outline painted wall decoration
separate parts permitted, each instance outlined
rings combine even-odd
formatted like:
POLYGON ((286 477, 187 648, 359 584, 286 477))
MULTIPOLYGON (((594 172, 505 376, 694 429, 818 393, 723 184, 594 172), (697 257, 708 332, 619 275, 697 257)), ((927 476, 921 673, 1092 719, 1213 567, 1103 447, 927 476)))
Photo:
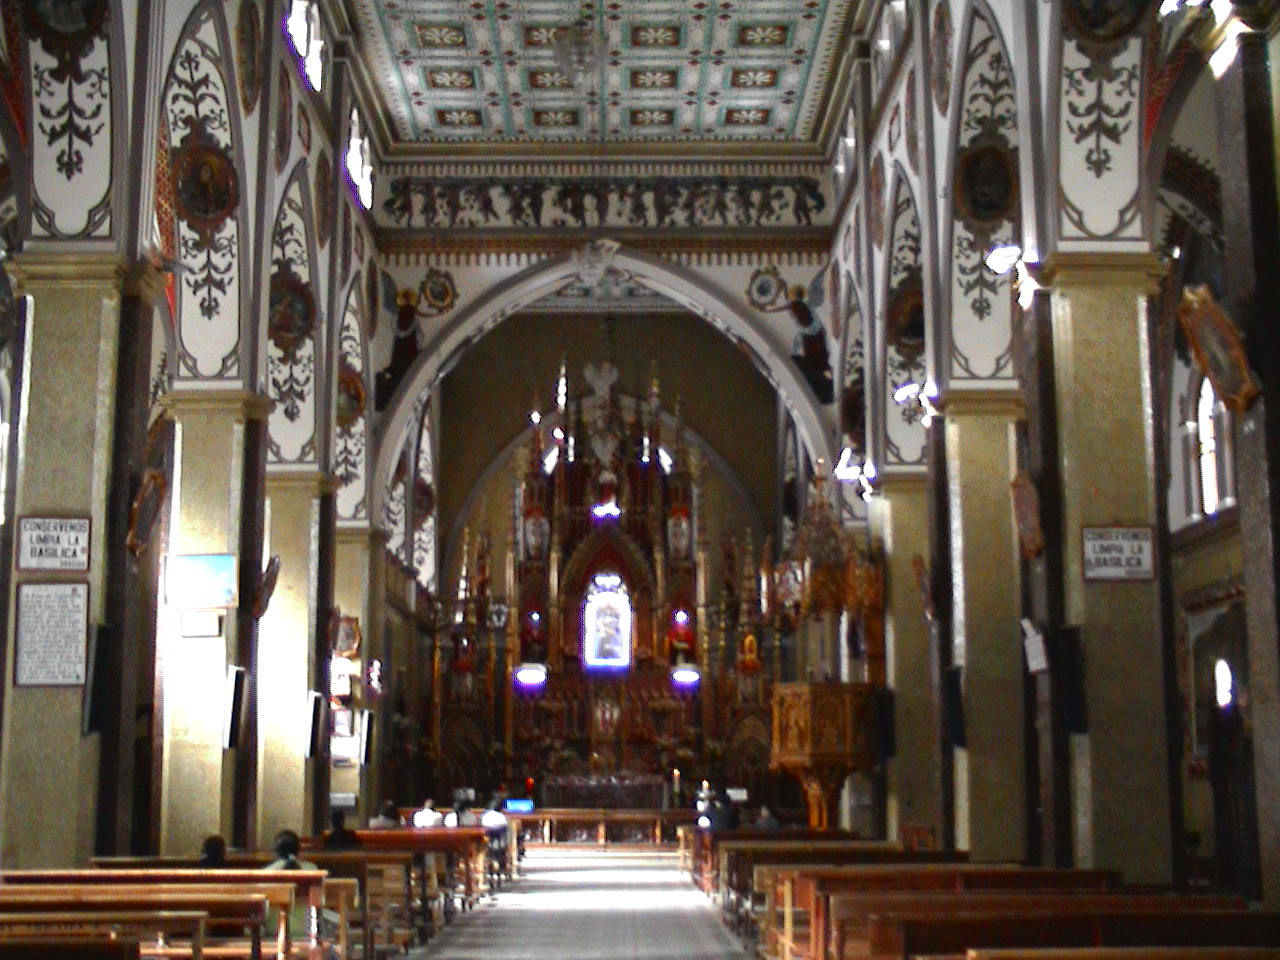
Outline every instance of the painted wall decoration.
POLYGON ((262 27, 260 10, 255 0, 241 0, 236 20, 236 60, 241 102, 244 113, 249 114, 255 110, 260 96, 263 78, 262 41, 262 27))
POLYGON ((877 153, 871 164, 868 174, 867 190, 868 216, 868 229, 871 241, 877 250, 883 246, 884 238, 885 212, 885 163, 883 154, 877 153))
POLYGON ((32 228, 35 235, 59 238, 111 236, 112 133, 111 100, 113 84, 109 43, 110 0, 36 0, 21 4, 28 40, 28 77, 33 110, 31 138, 33 187, 32 228))
POLYGON ((952 50, 953 31, 949 0, 937 0, 933 11, 932 24, 931 48, 933 55, 930 60, 930 83, 936 108, 943 116, 949 112, 951 92, 953 55, 952 50))
POLYGON ((358 521, 368 519, 367 477, 368 473, 368 390, 365 375, 368 368, 361 307, 362 282, 358 277, 349 289, 338 337, 338 365, 335 389, 335 423, 332 470, 339 483, 336 495, 336 513, 339 520, 358 521))
POLYGON ((304 154, 310 154, 312 143, 312 122, 309 111, 301 103, 297 112, 298 122, 298 139, 304 154))
POLYGON ((408 469, 406 459, 402 456, 393 473, 384 504, 383 526, 387 533, 386 550, 393 555, 403 557, 406 538, 406 505, 408 469))
POLYGON ((288 161, 291 150, 292 113, 293 101, 291 75, 291 68, 286 63, 277 70, 277 111, 275 128, 274 157, 276 173, 282 173, 288 161))
POLYGON ((961 83, 958 137, 952 180, 953 210, 951 268, 952 355, 950 374, 954 381, 1012 377, 1012 325, 1013 321, 1012 272, 1000 277, 985 266, 985 253, 995 245, 1014 243, 1019 240, 1017 122, 1013 73, 996 27, 976 9, 965 41, 961 83))
MULTIPOLYGON (((239 219, 240 189, 230 117, 231 99, 213 10, 207 5, 196 11, 175 51, 165 89, 162 114, 170 149, 158 157, 159 166, 168 167, 168 181, 157 194, 158 205, 171 199, 176 232, 172 247, 183 269, 177 279, 178 376, 188 378, 230 378, 239 375, 241 225, 239 219)), ((162 227, 168 209, 158 206, 162 227)))
POLYGON ((303 167, 299 166, 285 191, 276 216, 272 237, 272 271, 270 282, 267 365, 268 395, 276 402, 269 419, 268 462, 291 463, 312 461, 316 454, 315 384, 318 355, 317 334, 319 309, 312 285, 312 251, 306 218, 303 167))
POLYGON ((436 581, 437 545, 431 419, 431 404, 425 402, 417 418, 416 445, 412 507, 413 543, 412 562, 416 572, 418 581, 424 587, 433 587, 436 581))
POLYGON ((613 226, 752 226, 769 225, 806 226, 830 220, 820 216, 828 207, 827 196, 818 179, 807 177, 716 177, 712 176, 584 177, 567 180, 520 178, 501 180, 443 177, 403 176, 392 179, 380 211, 389 224, 402 227, 613 226))
POLYGON ((926 452, 925 429, 921 424, 918 407, 898 404, 893 396, 900 386, 909 382, 924 383, 927 326, 924 308, 921 252, 922 234, 917 208, 905 178, 899 177, 894 192, 894 217, 889 251, 887 300, 885 310, 885 358, 886 462, 892 464, 923 464, 926 452))
POLYGON ((450 311, 456 302, 457 290, 451 272, 432 267, 428 269, 416 290, 397 289, 389 275, 383 272, 383 305, 394 310, 396 317, 394 331, 395 340, 389 364, 376 376, 376 406, 379 411, 385 409, 400 382, 415 360, 420 350, 420 321, 442 316, 450 311))
POLYGON ((334 218, 334 189, 332 164, 327 153, 322 151, 317 159, 314 186, 314 205, 318 244, 323 247, 327 245, 333 232, 334 218))
POLYGON ((1142 125, 1139 111, 1144 41, 1140 31, 1134 32, 1146 5, 1135 0, 1096 3, 1074 0, 1066 4, 1067 28, 1063 41, 1060 81, 1061 99, 1059 127, 1060 231, 1063 241, 1144 239, 1139 185, 1142 173, 1142 125))
POLYGON ((916 92, 915 71, 913 67, 908 73, 904 88, 906 152, 909 164, 913 172, 919 173, 919 148, 920 136, 916 102, 916 92))
POLYGON ((821 288, 826 269, 820 270, 810 291, 798 284, 788 286, 776 267, 771 265, 756 270, 751 276, 746 293, 749 302, 763 312, 787 311, 796 323, 797 328, 792 341, 791 356, 819 403, 828 404, 834 402, 834 385, 826 333, 820 318, 813 311, 821 303, 811 303, 811 293, 815 287, 822 297, 821 288))

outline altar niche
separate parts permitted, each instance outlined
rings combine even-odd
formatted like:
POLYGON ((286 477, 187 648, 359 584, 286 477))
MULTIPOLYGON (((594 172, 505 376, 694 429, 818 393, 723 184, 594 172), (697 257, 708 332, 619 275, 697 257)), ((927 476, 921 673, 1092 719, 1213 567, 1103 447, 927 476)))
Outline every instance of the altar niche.
POLYGON ((621 576, 615 573, 597 573, 587 587, 581 623, 583 665, 589 668, 628 668, 631 664, 632 643, 631 639, 633 615, 629 592, 621 576))

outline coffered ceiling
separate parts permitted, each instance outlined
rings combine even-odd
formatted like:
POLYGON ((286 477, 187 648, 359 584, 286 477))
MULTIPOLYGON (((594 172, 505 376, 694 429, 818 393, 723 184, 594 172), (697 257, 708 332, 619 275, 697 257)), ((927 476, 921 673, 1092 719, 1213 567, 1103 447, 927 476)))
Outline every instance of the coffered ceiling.
POLYGON ((628 154, 694 159, 741 157, 776 159, 820 156, 843 111, 854 0, 594 0, 586 5, 566 0, 346 0, 355 25, 355 43, 388 140, 387 157, 477 156, 496 157, 628 154), (576 83, 557 68, 552 36, 586 13, 606 42, 600 65, 576 83))

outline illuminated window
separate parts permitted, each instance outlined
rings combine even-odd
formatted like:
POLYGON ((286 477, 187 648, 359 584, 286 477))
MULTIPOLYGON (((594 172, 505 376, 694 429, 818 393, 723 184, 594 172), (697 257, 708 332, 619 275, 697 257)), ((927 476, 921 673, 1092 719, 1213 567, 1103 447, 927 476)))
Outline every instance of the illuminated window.
POLYGON ((593 578, 588 588, 583 610, 583 661, 588 667, 628 667, 631 660, 632 608, 628 590, 621 577, 613 573, 600 573, 593 578))
POLYGON ((350 133, 348 145, 344 158, 344 164, 350 181, 361 205, 366 209, 371 208, 373 196, 373 172, 368 142, 359 113, 353 108, 350 119, 350 133))
POLYGON ((318 92, 322 89, 324 64, 323 57, 324 40, 321 32, 318 5, 312 0, 292 0, 285 22, 285 32, 301 65, 302 71, 312 89, 318 92))
POLYGON ((1202 382, 1197 403, 1197 451, 1200 479, 1200 506, 1205 516, 1216 513, 1220 505, 1219 472, 1219 450, 1216 415, 1218 403, 1210 381, 1206 377, 1202 382))

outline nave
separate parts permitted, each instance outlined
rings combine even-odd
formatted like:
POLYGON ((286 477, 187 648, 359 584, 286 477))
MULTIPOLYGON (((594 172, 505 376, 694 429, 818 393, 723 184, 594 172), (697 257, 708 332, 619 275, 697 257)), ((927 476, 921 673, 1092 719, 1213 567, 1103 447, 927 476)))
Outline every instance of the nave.
POLYGON ((675 852, 638 852, 612 853, 590 850, 531 849, 524 859, 519 880, 458 918, 427 946, 414 953, 414 960, 536 960, 543 958, 571 960, 738 960, 747 954, 719 920, 709 900, 690 883, 688 873, 678 870, 675 852))

